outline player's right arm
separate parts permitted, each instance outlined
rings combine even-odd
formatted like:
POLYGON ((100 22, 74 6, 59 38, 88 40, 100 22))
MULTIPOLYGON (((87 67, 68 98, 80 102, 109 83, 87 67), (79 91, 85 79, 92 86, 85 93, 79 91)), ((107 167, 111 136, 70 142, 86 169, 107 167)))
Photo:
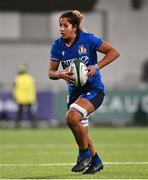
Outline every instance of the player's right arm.
POLYGON ((66 81, 73 83, 74 81, 74 79, 72 77, 72 73, 70 72, 69 71, 67 68, 62 71, 58 71, 59 66, 61 57, 59 49, 59 40, 57 40, 53 42, 51 49, 49 64, 49 70, 48 74, 49 78, 54 80, 63 79, 66 81))
POLYGON ((73 77, 72 76, 73 73, 69 72, 68 68, 67 68, 62 71, 58 71, 58 69, 60 61, 55 61, 51 60, 49 63, 49 71, 48 75, 50 79, 54 80, 63 79, 66 81, 71 82, 69 83, 74 83, 75 81, 73 77))
POLYGON ((49 78, 55 80, 60 79, 60 73, 56 70, 58 70, 59 64, 61 62, 57 61, 52 61, 52 59, 49 63, 49 70, 48 74, 49 78))

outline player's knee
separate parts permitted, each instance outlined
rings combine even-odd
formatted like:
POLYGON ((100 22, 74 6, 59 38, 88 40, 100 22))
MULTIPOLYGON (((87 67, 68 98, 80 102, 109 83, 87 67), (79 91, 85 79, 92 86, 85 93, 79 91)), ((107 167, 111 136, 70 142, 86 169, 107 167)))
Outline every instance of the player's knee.
POLYGON ((74 111, 76 110, 71 110, 71 108, 67 113, 66 117, 67 125, 70 126, 70 127, 75 125, 80 122, 81 119, 78 113, 79 112, 74 111))

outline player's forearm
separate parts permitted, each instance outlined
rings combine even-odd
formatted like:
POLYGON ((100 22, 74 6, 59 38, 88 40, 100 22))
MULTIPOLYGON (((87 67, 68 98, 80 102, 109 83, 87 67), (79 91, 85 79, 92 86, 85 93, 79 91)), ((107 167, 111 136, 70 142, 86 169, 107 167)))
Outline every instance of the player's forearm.
POLYGON ((104 58, 100 61, 97 63, 99 68, 100 69, 107 65, 119 57, 119 52, 117 50, 113 49, 112 50, 105 54, 104 58))
POLYGON ((57 71, 50 70, 48 74, 49 78, 49 79, 56 80, 60 79, 61 78, 60 73, 61 72, 57 71))

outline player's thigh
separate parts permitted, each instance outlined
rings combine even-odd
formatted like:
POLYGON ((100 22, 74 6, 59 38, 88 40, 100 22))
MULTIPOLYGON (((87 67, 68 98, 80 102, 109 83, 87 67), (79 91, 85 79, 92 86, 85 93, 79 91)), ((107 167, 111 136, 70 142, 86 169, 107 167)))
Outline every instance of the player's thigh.
POLYGON ((79 106, 83 108, 87 111, 87 115, 88 115, 96 110, 95 109, 95 108, 92 103, 88 100, 84 98, 80 98, 76 100, 75 103, 79 105, 79 106))
POLYGON ((81 107, 85 109, 86 109, 87 113, 87 115, 88 115, 93 112, 98 108, 100 107, 103 101, 104 97, 105 94, 104 94, 103 90, 93 90, 91 91, 90 91, 81 95, 75 102, 77 104, 81 107))

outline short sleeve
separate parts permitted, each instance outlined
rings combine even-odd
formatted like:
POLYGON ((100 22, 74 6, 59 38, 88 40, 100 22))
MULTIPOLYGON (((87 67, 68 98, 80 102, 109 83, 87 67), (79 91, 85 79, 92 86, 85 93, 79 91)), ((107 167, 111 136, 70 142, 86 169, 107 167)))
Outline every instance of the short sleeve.
POLYGON ((60 61, 60 58, 58 45, 56 41, 52 43, 50 55, 49 59, 52 60, 56 61, 60 61))
POLYGON ((99 49, 103 42, 103 40, 99 37, 98 37, 93 34, 89 34, 89 40, 91 49, 96 50, 98 50, 99 49))

